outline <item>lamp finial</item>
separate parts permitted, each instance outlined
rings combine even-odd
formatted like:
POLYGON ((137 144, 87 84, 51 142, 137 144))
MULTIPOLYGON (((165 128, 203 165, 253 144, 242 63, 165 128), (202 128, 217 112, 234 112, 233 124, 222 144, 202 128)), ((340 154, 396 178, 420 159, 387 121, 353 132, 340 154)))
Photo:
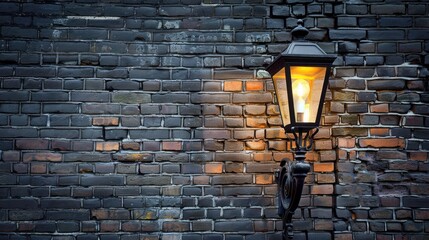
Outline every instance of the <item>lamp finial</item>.
POLYGON ((297 26, 291 31, 293 38, 297 40, 304 40, 304 38, 308 35, 309 31, 308 29, 303 26, 304 23, 302 19, 299 19, 297 22, 297 26))

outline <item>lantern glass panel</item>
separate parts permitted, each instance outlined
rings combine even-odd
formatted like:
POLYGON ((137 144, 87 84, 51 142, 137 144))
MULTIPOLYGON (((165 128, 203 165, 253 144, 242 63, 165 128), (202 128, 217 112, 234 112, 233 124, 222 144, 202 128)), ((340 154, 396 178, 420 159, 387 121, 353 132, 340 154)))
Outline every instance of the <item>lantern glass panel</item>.
MULTIPOLYGON (((292 89, 293 101, 295 113, 295 121, 298 123, 315 123, 317 119, 317 115, 319 108, 319 103, 324 100, 321 99, 326 71, 326 67, 304 66, 290 66, 291 80, 291 85, 292 89)), ((284 100, 287 101, 287 96, 284 100)))
POLYGON ((283 126, 287 126, 291 123, 289 106, 287 89, 285 73, 285 69, 283 67, 282 69, 272 76, 273 81, 275 89, 277 99, 280 109, 281 116, 283 124, 283 126))

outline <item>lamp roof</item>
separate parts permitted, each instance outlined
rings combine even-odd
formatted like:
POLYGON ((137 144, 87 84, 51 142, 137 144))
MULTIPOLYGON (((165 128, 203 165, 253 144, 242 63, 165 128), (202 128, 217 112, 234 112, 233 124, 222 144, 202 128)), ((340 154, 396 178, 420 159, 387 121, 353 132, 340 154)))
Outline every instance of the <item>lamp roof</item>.
POLYGON ((311 55, 313 56, 324 55, 325 57, 326 53, 316 44, 311 42, 303 41, 293 41, 286 50, 281 53, 281 55, 311 55))
POLYGON ((314 65, 331 65, 337 57, 335 55, 327 54, 317 44, 304 40, 309 31, 303 25, 303 21, 300 19, 297 26, 292 30, 292 34, 295 40, 291 42, 287 49, 282 52, 266 69, 272 75, 279 71, 283 67, 285 63, 293 64, 314 65))

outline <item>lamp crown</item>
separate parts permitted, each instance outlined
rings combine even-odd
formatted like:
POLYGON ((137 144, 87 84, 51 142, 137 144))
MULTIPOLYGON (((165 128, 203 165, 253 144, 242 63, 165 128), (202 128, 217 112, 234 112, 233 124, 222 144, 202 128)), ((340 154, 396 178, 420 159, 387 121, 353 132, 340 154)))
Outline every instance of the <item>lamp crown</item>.
POLYGON ((304 38, 308 35, 309 31, 308 29, 303 26, 304 23, 302 19, 300 19, 297 21, 297 25, 291 32, 294 40, 304 40, 304 38))

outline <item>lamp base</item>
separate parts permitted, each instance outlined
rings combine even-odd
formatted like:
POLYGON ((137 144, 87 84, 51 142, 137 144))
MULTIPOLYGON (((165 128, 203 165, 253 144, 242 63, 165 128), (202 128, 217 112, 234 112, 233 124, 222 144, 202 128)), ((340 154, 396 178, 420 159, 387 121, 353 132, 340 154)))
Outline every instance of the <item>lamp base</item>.
POLYGON ((291 161, 288 159, 283 159, 280 164, 281 168, 276 174, 276 181, 278 185, 278 201, 279 205, 278 212, 279 216, 282 218, 283 224, 283 240, 289 239, 293 239, 293 232, 292 217, 299 204, 304 184, 305 179, 310 169, 310 165, 305 161, 305 155, 306 151, 299 151, 295 153, 295 161, 291 161))

